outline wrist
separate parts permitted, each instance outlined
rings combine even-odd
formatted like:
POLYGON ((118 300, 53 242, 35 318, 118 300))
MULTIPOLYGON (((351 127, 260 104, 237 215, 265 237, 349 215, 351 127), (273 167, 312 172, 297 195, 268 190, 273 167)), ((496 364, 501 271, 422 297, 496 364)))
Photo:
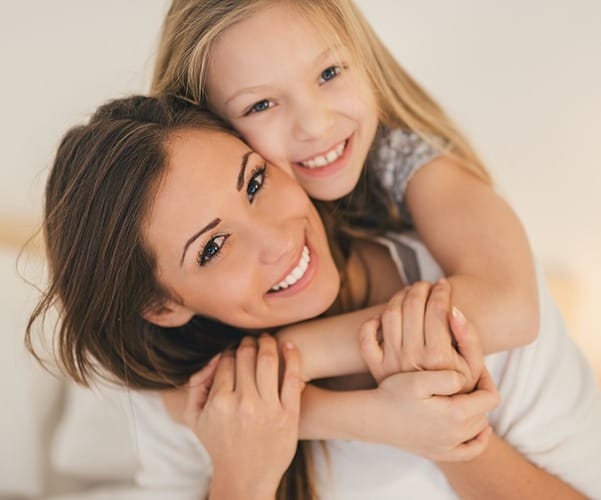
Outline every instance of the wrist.
POLYGON ((244 479, 240 477, 232 477, 232 475, 225 475, 215 474, 212 479, 209 500, 275 500, 278 484, 273 485, 263 477, 258 479, 244 479))

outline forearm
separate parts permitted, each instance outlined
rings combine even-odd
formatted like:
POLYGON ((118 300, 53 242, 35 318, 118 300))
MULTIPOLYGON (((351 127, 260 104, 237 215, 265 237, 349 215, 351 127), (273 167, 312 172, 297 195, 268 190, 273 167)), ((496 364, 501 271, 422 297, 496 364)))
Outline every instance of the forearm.
POLYGON ((303 391, 299 429, 299 439, 312 440, 344 439, 353 440, 362 440, 366 437, 363 431, 368 425, 370 417, 371 405, 366 404, 370 390, 352 391, 332 391, 308 384, 303 391))
POLYGON ((359 327, 367 320, 380 313, 385 305, 379 305, 361 310, 336 316, 308 321, 283 328, 276 334, 280 341, 290 341, 299 349, 302 358, 303 380, 308 381, 323 378, 367 372, 367 367, 361 355, 359 345, 359 327))
POLYGON ((478 277, 474 271, 471 275, 465 274, 450 275, 448 279, 452 287, 452 304, 459 308, 474 325, 479 333, 484 354, 488 354, 518 347, 525 345, 535 339, 538 328, 538 314, 537 295, 535 291, 526 291, 517 289, 510 284, 501 284, 491 279, 478 277))
POLYGON ((489 499, 526 498, 545 498, 580 499, 585 497, 555 476, 539 468, 530 462, 501 438, 493 434, 485 451, 473 460, 465 462, 439 463, 439 467, 445 474, 461 499, 476 499, 485 498, 489 499))
POLYGON ((237 476, 239 471, 235 471, 235 473, 222 477, 218 476, 214 476, 212 482, 208 500, 275 500, 276 496, 277 485, 273 486, 267 485, 261 485, 259 481, 254 481, 246 484, 242 484, 237 476))
POLYGON ((440 157, 421 168, 407 186, 406 200, 418 233, 453 285, 453 301, 475 325, 480 333, 485 354, 527 344, 537 337, 539 318, 537 284, 534 262, 526 233, 518 217, 508 204, 489 186, 446 157, 440 157))

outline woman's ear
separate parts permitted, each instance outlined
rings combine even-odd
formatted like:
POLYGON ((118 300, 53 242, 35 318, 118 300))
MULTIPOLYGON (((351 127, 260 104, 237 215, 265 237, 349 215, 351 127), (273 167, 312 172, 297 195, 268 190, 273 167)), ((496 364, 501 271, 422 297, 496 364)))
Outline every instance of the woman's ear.
POLYGON ((150 306, 143 311, 142 312, 142 317, 149 322, 162 327, 177 327, 182 326, 190 321, 195 314, 185 306, 170 299, 167 299, 163 301, 150 306))

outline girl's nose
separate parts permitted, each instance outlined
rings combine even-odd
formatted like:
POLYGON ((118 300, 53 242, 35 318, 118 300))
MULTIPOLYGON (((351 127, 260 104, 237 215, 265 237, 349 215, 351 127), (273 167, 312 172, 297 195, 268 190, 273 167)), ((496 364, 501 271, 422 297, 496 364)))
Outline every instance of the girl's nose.
POLYGON ((297 139, 304 141, 322 138, 334 124, 334 114, 325 99, 314 94, 297 103, 294 109, 294 134, 297 139))

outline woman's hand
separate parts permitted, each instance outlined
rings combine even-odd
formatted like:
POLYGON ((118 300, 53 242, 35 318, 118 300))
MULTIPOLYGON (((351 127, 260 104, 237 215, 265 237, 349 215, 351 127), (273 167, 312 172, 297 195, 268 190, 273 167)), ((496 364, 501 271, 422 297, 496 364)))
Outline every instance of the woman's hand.
MULTIPOLYGON (((258 339, 246 337, 235 352, 224 352, 219 359, 208 395, 207 388, 210 384, 205 378, 199 383, 192 379, 189 385, 187 407, 183 418, 205 447, 212 459, 214 471, 211 495, 225 498, 239 494, 239 498, 272 498, 283 475, 295 453, 298 437, 298 429, 302 383, 300 379, 300 357, 298 351, 290 344, 285 344, 282 349, 285 366, 280 390, 278 368, 279 362, 278 347, 274 337, 263 335, 258 339)), ((207 376, 201 372, 200 377, 207 376)))
POLYGON ((471 324, 467 322, 461 312, 455 308, 451 309, 451 288, 447 280, 441 280, 433 286, 424 282, 419 282, 407 287, 393 296, 381 316, 371 319, 362 325, 360 332, 362 353, 377 383, 395 373, 429 370, 454 370, 464 375, 464 384, 460 392, 469 393, 475 388, 484 368, 482 352, 478 338, 471 324))

